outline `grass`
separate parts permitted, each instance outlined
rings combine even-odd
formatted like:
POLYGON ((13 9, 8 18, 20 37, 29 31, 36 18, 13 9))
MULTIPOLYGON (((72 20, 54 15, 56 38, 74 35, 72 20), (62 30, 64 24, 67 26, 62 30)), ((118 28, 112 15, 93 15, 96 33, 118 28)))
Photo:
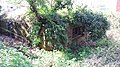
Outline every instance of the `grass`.
POLYGON ((30 54, 32 54, 28 57, 23 54, 25 53, 20 52, 19 53, 16 49, 7 47, 5 46, 1 43, 0 44, 0 67, 85 67, 89 66, 91 67, 96 66, 94 67, 105 66, 109 66, 107 67, 112 66, 112 67, 114 66, 119 67, 120 57, 120 48, 119 44, 106 39, 102 39, 97 41, 97 46, 99 47, 94 48, 88 47, 84 47, 80 49, 76 52, 69 50, 71 49, 66 49, 66 51, 60 51, 56 50, 50 51, 46 51, 43 49, 40 50, 36 48, 33 50, 32 50, 27 50, 26 52, 27 55, 27 51, 28 51, 29 54, 29 51, 30 51, 30 54))

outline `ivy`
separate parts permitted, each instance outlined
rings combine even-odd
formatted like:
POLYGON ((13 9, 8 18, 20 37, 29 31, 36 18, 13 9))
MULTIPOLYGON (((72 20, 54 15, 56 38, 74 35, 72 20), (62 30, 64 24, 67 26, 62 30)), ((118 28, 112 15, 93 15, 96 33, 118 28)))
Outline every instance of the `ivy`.
MULTIPOLYGON (((85 32, 91 32, 91 38, 89 39, 94 40, 96 40, 102 38, 105 34, 106 30, 109 29, 109 21, 108 23, 106 16, 105 18, 103 14, 95 13, 93 11, 89 10, 88 11, 85 7, 81 8, 82 7, 75 9, 77 10, 73 10, 72 8, 72 4, 70 0, 55 0, 54 3, 53 5, 53 3, 48 5, 46 5, 46 2, 48 3, 50 1, 43 2, 45 1, 43 0, 36 0, 35 5, 38 9, 37 10, 38 14, 39 14, 46 19, 45 20, 45 22, 46 22, 44 26, 45 27, 44 34, 45 38, 49 40, 50 43, 52 43, 52 45, 59 47, 60 45, 61 44, 68 43, 68 39, 69 39, 67 36, 67 26, 70 25, 74 26, 79 25, 81 25, 85 27, 85 32), (68 13, 63 13, 66 15, 61 15, 58 13, 56 12, 61 11, 64 9, 68 9, 65 11, 68 13), (38 1, 43 1, 41 2, 38 1)), ((34 35, 40 35, 34 32, 38 32, 41 27, 39 24, 41 24, 40 22, 39 20, 39 22, 33 22, 36 23, 32 26, 37 28, 33 29, 34 35)), ((36 39, 35 41, 37 40, 37 42, 43 41, 41 39, 36 39)), ((42 23, 44 23, 44 21, 41 21, 42 23)))
POLYGON ((99 13, 95 13, 91 11, 86 9, 87 10, 83 9, 84 10, 80 9, 82 10, 78 10, 73 13, 72 16, 74 23, 74 25, 80 25, 84 26, 86 31, 84 32, 91 32, 91 38, 92 40, 96 40, 102 38, 105 34, 106 30, 108 30, 110 25, 108 21, 107 20, 107 19, 104 15, 99 13))

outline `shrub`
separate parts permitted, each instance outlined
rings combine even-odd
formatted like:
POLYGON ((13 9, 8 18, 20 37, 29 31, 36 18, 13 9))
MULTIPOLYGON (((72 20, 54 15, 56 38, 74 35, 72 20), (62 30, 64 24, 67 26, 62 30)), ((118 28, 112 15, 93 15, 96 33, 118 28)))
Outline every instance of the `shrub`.
POLYGON ((113 44, 114 43, 110 40, 106 38, 102 38, 96 41, 96 43, 97 46, 108 46, 113 44))
POLYGON ((16 50, 12 48, 9 48, 4 45, 1 43, 0 44, 1 48, 0 49, 0 67, 31 67, 33 66, 29 63, 29 59, 25 56, 24 57, 23 53, 19 52, 16 52, 16 50))
POLYGON ((84 26, 85 30, 85 32, 91 32, 91 38, 89 39, 96 40, 102 38, 105 34, 106 30, 109 29, 110 24, 109 23, 107 20, 107 19, 104 15, 99 13, 95 13, 91 11, 84 8, 80 8, 80 9, 75 11, 72 15, 73 20, 72 18, 72 24, 76 25, 80 25, 84 26))
MULTIPOLYGON (((43 4, 40 5, 41 6, 40 9, 36 10, 38 13, 40 15, 45 18, 44 21, 35 21, 35 24, 33 26, 34 28, 32 32, 33 36, 37 36, 41 35, 37 32, 42 31, 39 29, 42 29, 42 25, 40 24, 43 24, 44 28, 43 32, 41 32, 45 34, 43 36, 47 41, 48 39, 47 45, 52 45, 56 48, 61 48, 60 46, 61 44, 65 44, 68 43, 67 30, 66 32, 67 28, 68 25, 72 25, 73 27, 77 25, 82 25, 84 28, 86 33, 87 32, 91 32, 91 36, 90 40, 91 39, 94 41, 101 38, 105 35, 106 30, 109 28, 109 24, 106 17, 105 17, 101 14, 95 13, 91 11, 84 8, 78 8, 78 9, 74 11, 71 7, 66 7, 68 6, 67 4, 65 8, 64 7, 61 9, 56 10, 51 8, 51 9, 43 3, 43 4), (65 15, 60 15, 59 12, 63 14, 64 14, 65 15), (65 12, 64 9, 65 9, 67 10, 65 12), (63 13, 62 12, 63 10, 63 13)), ((36 40, 33 39, 35 38, 31 39, 35 41, 32 42, 36 42, 33 44, 36 44, 40 43, 42 46, 43 39, 42 41, 42 36, 40 39, 38 36, 38 38, 34 39, 36 40)), ((36 5, 36 7, 39 6, 39 5, 36 5)), ((40 4, 40 2, 36 2, 38 3, 40 4)), ((61 0, 61 1, 65 2, 62 0, 61 0)))
MULTIPOLYGON (((82 32, 92 32, 90 34, 90 38, 86 39, 87 40, 97 41, 98 40, 104 37, 105 37, 106 30, 108 30, 110 25, 109 22, 108 22, 106 17, 102 14, 98 13, 94 13, 93 11, 85 9, 86 8, 78 8, 77 10, 73 11, 72 10, 68 16, 69 21, 70 23, 69 24, 74 27, 77 26, 83 26, 84 27, 84 31, 82 32)), ((81 45, 83 44, 79 43, 77 43, 73 42, 69 44, 69 48, 70 48, 75 51, 81 49, 81 45)))

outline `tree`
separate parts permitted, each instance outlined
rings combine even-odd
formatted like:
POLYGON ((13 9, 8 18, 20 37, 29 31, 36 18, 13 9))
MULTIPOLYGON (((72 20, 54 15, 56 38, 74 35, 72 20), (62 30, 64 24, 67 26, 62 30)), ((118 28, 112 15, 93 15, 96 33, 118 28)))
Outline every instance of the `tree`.
POLYGON ((37 38, 36 39, 38 43, 39 41, 39 46, 46 49, 48 44, 52 45, 52 47, 58 44, 65 43, 66 39, 66 29, 65 29, 67 21, 65 17, 64 19, 64 16, 61 16, 56 12, 63 9, 64 8, 68 8, 68 5, 71 5, 70 0, 50 0, 52 3, 49 3, 49 0, 35 0, 34 1, 32 0, 27 1, 29 2, 31 10, 35 15, 37 19, 38 24, 37 25, 39 24, 39 29, 37 34, 37 38), (48 4, 50 5, 47 5, 48 4))
MULTIPOLYGON (((96 40, 101 38, 105 35, 105 31, 109 28, 109 24, 106 18, 101 14, 94 13, 91 11, 80 7, 75 10, 72 9, 72 5, 71 0, 34 0, 35 1, 31 0, 27 1, 29 2, 32 13, 34 13, 34 14, 37 19, 34 24, 33 26, 37 26, 33 31, 33 36, 38 36, 35 38, 33 38, 34 42, 34 44, 38 44, 36 45, 47 50, 51 50, 55 48, 65 47, 66 42, 67 43, 69 43, 68 41, 69 39, 67 35, 67 26, 70 25, 74 26, 82 24, 83 27, 84 25, 85 31, 86 32, 91 32, 91 36, 93 36, 89 39, 96 40), (63 13, 63 15, 60 15, 60 12, 61 14, 63 10, 65 13, 63 13), (63 44, 65 44, 64 45, 60 45, 63 44), (65 10, 66 10, 66 12, 64 11, 65 10), (38 27, 40 28, 37 28, 38 27)), ((71 46, 74 47, 74 45, 71 46)))

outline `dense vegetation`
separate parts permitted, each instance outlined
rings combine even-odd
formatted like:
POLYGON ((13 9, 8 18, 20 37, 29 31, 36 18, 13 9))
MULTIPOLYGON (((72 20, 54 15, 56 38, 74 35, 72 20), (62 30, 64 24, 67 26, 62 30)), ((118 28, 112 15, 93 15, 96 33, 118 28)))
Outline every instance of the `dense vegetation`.
MULTIPOLYGON (((16 67, 42 67, 40 66, 44 67, 48 66, 49 67, 66 67, 71 66, 75 67, 92 66, 108 66, 113 65, 118 66, 117 60, 119 60, 118 56, 120 52, 119 51, 118 46, 119 48, 119 44, 115 44, 115 43, 109 40, 103 39, 102 39, 98 41, 97 42, 98 47, 97 48, 85 47, 79 50, 77 54, 74 53, 69 50, 67 52, 55 50, 53 51, 45 51, 43 48, 42 50, 36 49, 32 50, 31 49, 30 56, 26 56, 24 53, 13 48, 6 46, 2 43, 0 45, 1 49, 0 47, 0 66, 3 67, 9 67, 7 66, 11 67, 15 66, 16 67), (102 46, 105 45, 107 46, 102 46), (114 64, 115 63, 117 64, 114 64)), ((30 50, 28 49, 23 50, 23 49, 21 50, 27 53, 26 54, 28 53, 28 55, 30 50)), ((25 48, 26 47, 21 47, 21 48, 25 48)), ((22 49, 20 49, 18 49, 20 50, 22 49)))
POLYGON ((0 41, 0 67, 32 67, 32 66, 29 61, 29 59, 25 56, 24 56, 22 52, 17 52, 17 50, 13 48, 10 48, 6 46, 0 41))
MULTIPOLYGON (((85 31, 83 32, 91 32, 91 36, 90 40, 92 40, 94 41, 101 38, 105 35, 106 30, 109 29, 109 24, 106 17, 105 18, 102 14, 91 12, 93 11, 88 10, 84 7, 85 8, 79 7, 78 8, 73 10, 72 7, 72 3, 68 0, 69 1, 64 0, 58 1, 60 0, 52 1, 56 4, 49 3, 49 2, 50 1, 46 1, 40 0, 42 1, 28 1, 31 6, 30 5, 32 13, 34 13, 37 21, 34 22, 32 36, 36 37, 37 38, 32 38, 34 45, 39 45, 39 48, 42 44, 43 45, 44 40, 47 40, 46 45, 51 45, 55 48, 59 48, 64 47, 64 45, 69 43, 69 39, 67 35, 67 30, 68 26, 72 26, 71 25, 74 27, 78 25, 78 26, 81 25, 85 28, 85 31), (46 5, 48 2, 49 4, 50 5, 46 5)), ((70 46, 73 47, 77 47, 75 46, 70 46)))
MULTIPOLYGON (((48 0, 27 0, 28 3, 30 7, 27 17, 28 15, 30 20, 29 20, 32 24, 32 31, 26 36, 23 37, 27 38, 30 42, 31 43, 27 44, 29 46, 22 46, 15 48, 7 46, 8 44, 1 42, 0 43, 0 67, 75 67, 92 66, 90 67, 97 66, 97 67, 102 66, 113 65, 118 66, 119 63, 116 62, 119 61, 119 53, 120 55, 119 48, 119 43, 116 43, 107 38, 105 34, 106 34, 106 30, 108 30, 110 26, 107 17, 106 17, 101 13, 97 13, 87 9, 86 7, 82 6, 80 6, 75 9, 73 9, 73 2, 72 4, 71 0, 50 0, 53 2, 51 2, 48 0), (95 47, 85 46, 84 47, 82 43, 78 43, 71 40, 68 36, 68 27, 70 26, 74 27, 78 26, 82 26, 84 27, 84 31, 82 32, 90 32, 91 37, 86 40, 85 42, 89 41, 91 42, 95 42, 95 47)), ((0 21, 3 21, 2 16, 0 16, 0 21)), ((24 45, 22 44, 17 44, 20 45, 24 45)))

